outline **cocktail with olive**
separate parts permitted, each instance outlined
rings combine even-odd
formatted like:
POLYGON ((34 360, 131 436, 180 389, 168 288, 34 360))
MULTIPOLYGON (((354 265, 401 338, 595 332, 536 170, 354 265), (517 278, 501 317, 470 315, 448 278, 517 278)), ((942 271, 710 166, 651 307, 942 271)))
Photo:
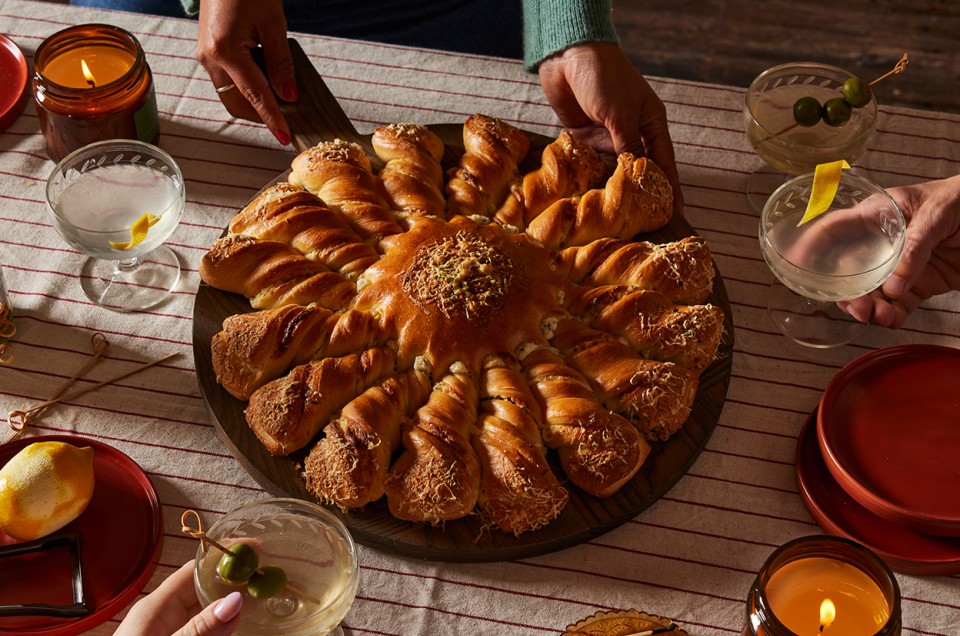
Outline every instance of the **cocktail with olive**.
POLYGON ((198 551, 195 574, 198 597, 205 606, 237 589, 244 595, 242 618, 237 634, 279 634, 299 636, 341 633, 337 627, 353 603, 358 585, 358 571, 355 546, 346 528, 333 514, 316 504, 294 499, 267 499, 242 506, 223 517, 208 530, 205 536, 227 549, 226 553, 208 546, 198 551))
POLYGON ((745 98, 744 115, 747 139, 760 157, 771 166, 784 173, 796 175, 812 172, 818 164, 844 159, 851 163, 863 154, 876 128, 877 110, 869 85, 863 80, 840 68, 818 63, 792 63, 775 67, 763 72, 752 83, 745 98))

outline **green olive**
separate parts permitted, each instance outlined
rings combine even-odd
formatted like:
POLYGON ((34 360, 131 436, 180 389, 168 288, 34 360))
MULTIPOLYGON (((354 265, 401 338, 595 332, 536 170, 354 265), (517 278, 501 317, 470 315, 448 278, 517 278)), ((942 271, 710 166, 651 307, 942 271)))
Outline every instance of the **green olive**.
POLYGON ((793 107, 793 115, 796 122, 801 125, 807 127, 816 125, 820 121, 822 114, 822 109, 821 105, 817 99, 811 96, 807 96, 801 98, 796 101, 793 107))
POLYGON ((872 92, 868 83, 857 77, 851 77, 844 82, 842 88, 842 94, 844 99, 854 108, 861 108, 869 104, 872 98, 872 92))
POLYGON ((829 100, 823 105, 823 119, 829 126, 840 127, 844 125, 850 120, 852 109, 849 103, 841 97, 837 97, 829 100))
POLYGON ((255 572, 250 578, 247 584, 248 593, 254 598, 259 599, 265 599, 273 597, 282 592, 286 585, 287 581, 287 577, 283 569, 276 566, 263 566, 259 572, 255 572))
POLYGON ((217 572, 224 581, 233 585, 239 585, 247 581, 254 573, 258 566, 258 557, 256 551, 249 544, 241 542, 229 547, 230 552, 223 555, 217 565, 217 572))

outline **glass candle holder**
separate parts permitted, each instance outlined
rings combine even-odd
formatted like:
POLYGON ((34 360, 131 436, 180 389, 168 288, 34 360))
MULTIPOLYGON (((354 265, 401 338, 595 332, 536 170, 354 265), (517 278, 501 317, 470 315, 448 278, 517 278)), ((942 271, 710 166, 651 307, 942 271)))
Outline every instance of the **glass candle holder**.
POLYGON ((744 636, 899 636, 901 632, 900 590, 894 574, 876 554, 860 544, 844 538, 831 536, 808 536, 793 540, 774 551, 763 565, 748 593, 744 636))
POLYGON ((52 35, 41 43, 35 54, 33 91, 35 103, 48 154, 55 161, 59 161, 72 151, 94 142, 109 139, 132 139, 150 143, 158 139, 159 123, 152 74, 140 44, 132 34, 118 27, 102 24, 86 24, 67 28, 52 35))

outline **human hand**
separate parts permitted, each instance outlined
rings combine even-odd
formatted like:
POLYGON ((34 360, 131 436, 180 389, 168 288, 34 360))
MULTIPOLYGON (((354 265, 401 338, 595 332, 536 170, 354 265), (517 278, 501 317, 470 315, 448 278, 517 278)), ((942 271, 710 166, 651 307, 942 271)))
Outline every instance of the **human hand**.
POLYGON ((673 188, 675 212, 682 212, 682 198, 672 141, 669 133, 665 107, 644 78, 614 42, 589 42, 568 48, 544 60, 539 67, 539 76, 546 98, 562 123, 578 140, 603 152, 618 154, 624 151, 649 158, 665 172, 673 188))
POLYGON ((217 88, 232 86, 236 88, 218 91, 218 96, 232 116, 254 121, 262 121, 282 145, 287 145, 291 138, 290 129, 280 109, 275 94, 287 101, 297 101, 298 95, 293 63, 286 36, 287 26, 281 0, 201 0, 196 55, 217 88), (259 44, 262 48, 267 74, 266 78, 251 53, 259 44))
POLYGON ((900 261, 892 274, 878 290, 859 298, 838 303, 838 307, 861 322, 871 322, 882 326, 900 328, 909 314, 927 298, 960 288, 960 175, 950 178, 887 190, 903 211, 907 223, 904 248, 900 261))
POLYGON ((194 561, 192 560, 171 575, 154 591, 137 602, 131 609, 116 631, 114 636, 225 636, 233 634, 239 623, 242 598, 239 592, 233 592, 201 610, 194 586, 194 561))

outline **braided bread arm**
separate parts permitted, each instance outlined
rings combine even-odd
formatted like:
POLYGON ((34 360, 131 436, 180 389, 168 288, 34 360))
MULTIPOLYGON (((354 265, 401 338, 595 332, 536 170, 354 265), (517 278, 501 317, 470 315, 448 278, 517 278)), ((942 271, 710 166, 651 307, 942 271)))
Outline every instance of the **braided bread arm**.
POLYGON ((467 119, 463 127, 464 153, 460 159, 457 167, 451 170, 446 187, 448 217, 459 213, 465 216, 482 215, 491 218, 504 200, 512 184, 520 178, 518 165, 529 151, 530 141, 520 130, 498 119, 475 113, 467 119))
POLYGON ((567 248, 557 254, 553 263, 555 271, 575 282, 593 285, 625 285, 659 292, 675 303, 692 305, 703 303, 712 291, 714 272, 712 256, 705 240, 699 237, 686 237, 680 240, 663 244, 644 242, 626 242, 615 239, 599 239, 586 245, 567 248))
POLYGON ((252 306, 257 309, 268 309, 290 304, 316 304, 333 309, 345 307, 356 293, 355 284, 322 264, 308 259, 287 244, 276 241, 261 240, 246 236, 231 234, 217 240, 201 260, 199 269, 202 280, 215 288, 242 295, 250 300, 252 306))
POLYGON ((430 383, 426 375, 412 370, 404 374, 391 376, 366 390, 342 409, 339 416, 328 423, 324 429, 324 436, 308 454, 304 465, 307 490, 322 500, 332 502, 343 508, 358 508, 378 499, 384 494, 384 485, 393 453, 399 447, 400 427, 427 398, 430 392, 430 383))
POLYGON ((290 368, 316 358, 340 356, 359 351, 380 343, 384 339, 370 313, 351 310, 337 314, 318 306, 287 305, 276 309, 232 315, 224 320, 222 331, 214 335, 211 346, 212 364, 218 382, 229 392, 240 400, 248 400, 255 390, 272 380, 279 377, 290 368))
POLYGON ((278 241, 289 245, 309 259, 317 261, 347 277, 353 279, 379 258, 375 249, 361 239, 340 216, 329 210, 323 202, 313 194, 297 186, 287 183, 279 183, 263 191, 232 219, 229 226, 229 232, 265 240, 278 241))
POLYGON ((424 215, 444 217, 446 204, 443 192, 443 171, 440 163, 445 149, 442 140, 425 126, 407 123, 382 126, 376 129, 371 140, 375 152, 385 165, 378 174, 392 208, 398 212, 401 219, 411 216, 424 215))
POLYGON ((598 397, 608 408, 628 419, 648 439, 667 439, 681 427, 689 416, 698 385, 698 376, 693 372, 668 362, 646 360, 613 336, 587 327, 573 318, 558 321, 551 344, 557 348, 575 368, 588 378, 598 397))
POLYGON ((576 141, 568 131, 563 130, 557 138, 542 150, 540 167, 524 175, 521 183, 513 186, 503 205, 496 213, 495 220, 502 225, 515 227, 519 231, 523 231, 531 220, 556 201, 570 197, 578 196, 600 184, 604 173, 604 165, 599 155, 591 148, 576 141))
POLYGON ((335 413, 374 382, 393 372, 396 356, 388 347, 370 348, 361 354, 325 358, 294 367, 288 374, 261 387, 252 394, 245 412, 247 423, 272 455, 283 456, 306 446, 335 413))
POLYGON ((375 242, 382 238, 402 231, 389 208, 379 180, 372 170, 370 161, 361 147, 356 144, 337 139, 329 142, 323 142, 301 153, 293 160, 289 181, 306 189, 320 197, 331 209, 342 214, 353 229, 363 238, 375 242))
POLYGON ((480 461, 481 479, 478 507, 503 531, 517 535, 543 527, 559 515, 567 503, 569 495, 557 480, 546 460, 546 451, 541 436, 542 412, 515 360, 495 357, 485 361, 480 383, 481 407, 479 434, 472 438, 473 447, 480 461))
POLYGON ((637 352, 647 359, 671 362, 700 374, 714 360, 724 328, 724 313, 719 307, 712 305, 676 305, 657 292, 613 285, 596 287, 582 288, 568 307, 570 313, 580 318, 589 326, 623 338, 637 352))
POLYGON ((581 489, 597 497, 610 497, 634 476, 652 450, 635 427, 622 417, 610 412, 598 402, 586 378, 570 367, 555 353, 548 349, 536 349, 522 360, 523 371, 544 412, 542 431, 544 443, 552 449, 556 449, 566 476, 581 489))
POLYGON ((672 189, 666 176, 658 166, 646 158, 638 158, 629 153, 620 153, 617 167, 603 189, 591 189, 578 198, 569 198, 556 201, 528 223, 526 233, 549 249, 557 249, 572 245, 584 245, 599 238, 608 237, 628 239, 639 233, 660 229, 668 223, 672 215, 673 203, 672 189))
POLYGON ((460 518, 470 513, 476 505, 480 489, 480 470, 479 461, 469 441, 476 429, 478 396, 476 384, 463 365, 455 364, 451 373, 445 376, 435 385, 425 405, 418 410, 415 417, 404 430, 402 437, 403 451, 390 470, 386 483, 386 491, 389 507, 394 517, 407 520, 437 523, 441 521, 460 518))

